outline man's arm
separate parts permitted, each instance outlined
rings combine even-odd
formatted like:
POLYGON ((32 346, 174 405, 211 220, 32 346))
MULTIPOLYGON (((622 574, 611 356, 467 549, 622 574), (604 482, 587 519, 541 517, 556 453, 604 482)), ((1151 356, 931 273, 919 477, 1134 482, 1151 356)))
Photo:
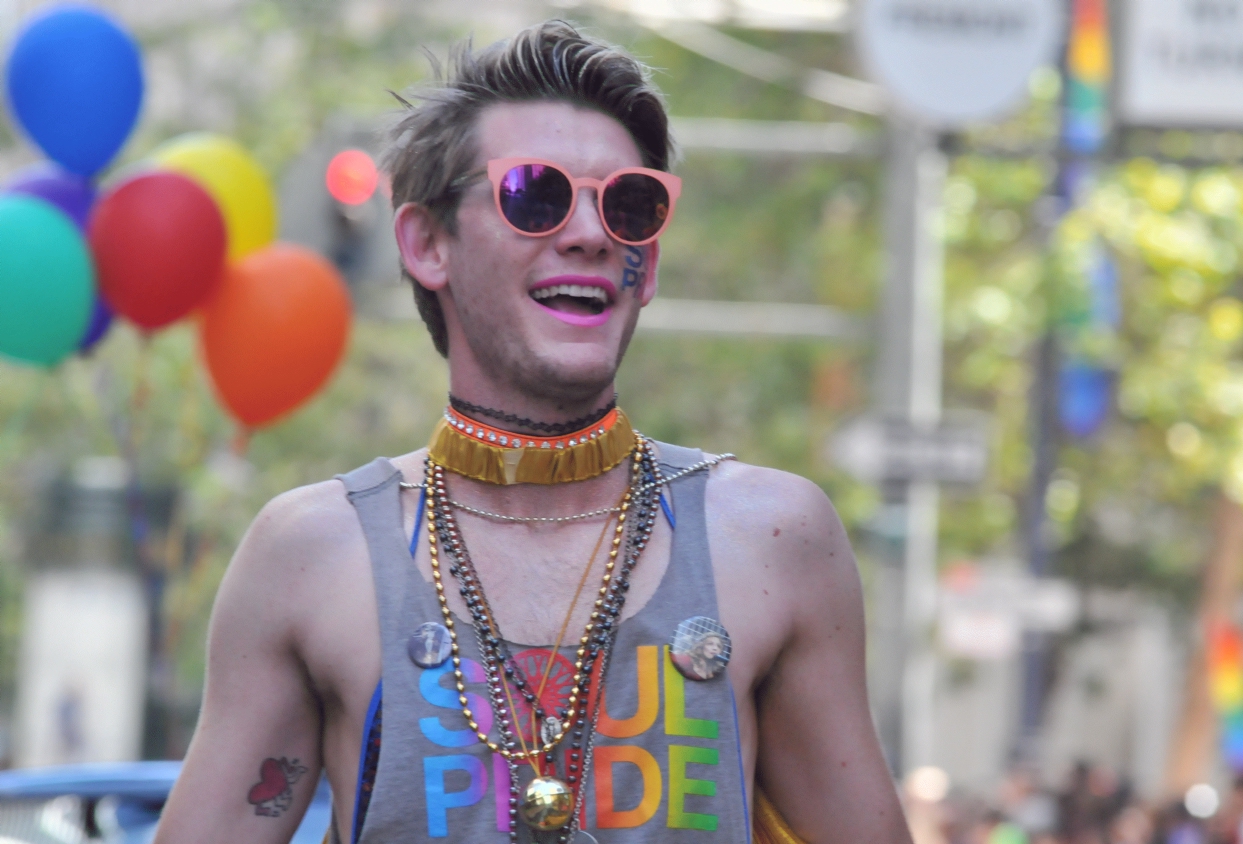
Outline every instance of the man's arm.
POLYGON ((763 579, 780 593, 779 605, 788 609, 783 642, 774 662, 756 690, 758 730, 757 782, 794 830, 810 844, 910 844, 909 830, 877 739, 867 700, 865 660, 865 630, 861 584, 846 532, 829 500, 817 486, 801 478, 761 470, 764 498, 780 505, 771 516, 776 530, 764 530, 765 558, 773 563, 763 579))
POLYGON ((217 594, 209 630, 206 686, 199 722, 181 774, 161 818, 155 844, 206 844, 210 842, 288 842, 314 794, 320 773, 320 709, 295 644, 295 609, 306 575, 308 554, 313 554, 306 529, 314 508, 306 489, 276 498, 260 513, 240 545, 217 594))

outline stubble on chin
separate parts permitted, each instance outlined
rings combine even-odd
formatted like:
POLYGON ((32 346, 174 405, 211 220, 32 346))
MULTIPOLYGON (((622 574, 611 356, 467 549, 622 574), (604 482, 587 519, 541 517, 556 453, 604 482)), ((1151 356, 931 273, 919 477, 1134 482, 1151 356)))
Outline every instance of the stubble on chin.
POLYGON ((499 343, 489 342, 481 344, 482 348, 472 345, 477 357, 486 369, 501 376, 501 380, 516 387, 523 394, 544 402, 555 403, 558 407, 575 408, 592 402, 612 383, 620 358, 620 354, 606 365, 601 365, 590 369, 560 366, 557 362, 539 356, 522 342, 499 343))
POLYGON ((557 361, 544 358, 535 353, 516 330, 471 330, 464 325, 473 354, 485 370, 496 375, 500 381, 512 385, 525 395, 576 412, 590 411, 600 396, 612 383, 632 337, 637 321, 637 312, 627 321, 614 356, 607 362, 591 368, 560 366, 557 361))

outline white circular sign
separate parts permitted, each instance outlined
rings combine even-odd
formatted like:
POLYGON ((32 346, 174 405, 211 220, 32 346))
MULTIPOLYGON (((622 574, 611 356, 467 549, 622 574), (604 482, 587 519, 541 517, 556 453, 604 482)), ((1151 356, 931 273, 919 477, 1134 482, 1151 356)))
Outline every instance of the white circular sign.
POLYGON ((924 122, 946 127, 997 118, 1021 103, 1026 94, 1029 77, 1037 68, 1053 62, 1061 39, 1063 23, 1062 3, 1057 0, 864 0, 859 18, 858 40, 861 53, 873 77, 889 91, 898 106, 924 122))

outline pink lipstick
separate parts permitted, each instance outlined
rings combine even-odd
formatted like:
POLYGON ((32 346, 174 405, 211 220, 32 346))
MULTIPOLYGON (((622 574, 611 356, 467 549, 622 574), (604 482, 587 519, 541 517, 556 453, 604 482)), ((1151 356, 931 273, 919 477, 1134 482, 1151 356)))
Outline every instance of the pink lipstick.
POLYGON ((612 282, 602 276, 561 275, 546 279, 533 285, 528 292, 533 302, 545 311, 565 323, 579 327, 594 327, 607 323, 616 295, 616 287, 612 282), (598 303, 603 307, 599 313, 577 313, 558 310, 543 303, 541 299, 550 299, 559 296, 567 296, 588 303, 598 303))

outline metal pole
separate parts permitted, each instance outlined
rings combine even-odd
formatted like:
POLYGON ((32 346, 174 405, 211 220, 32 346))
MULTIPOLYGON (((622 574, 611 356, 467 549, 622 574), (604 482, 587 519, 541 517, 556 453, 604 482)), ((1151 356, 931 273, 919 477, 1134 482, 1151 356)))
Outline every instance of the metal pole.
MULTIPOLYGON (((1050 330, 1042 339, 1037 347, 1033 363, 1034 377, 1030 398, 1030 434, 1033 445, 1033 458, 1024 518, 1025 537, 1028 554, 1028 569, 1033 578, 1040 579, 1048 575, 1050 556, 1046 534, 1045 496, 1056 465, 1057 455, 1058 412, 1057 401, 1058 356, 1055 336, 1050 330)), ((1023 637, 1022 670, 1022 697, 1016 756, 1029 765, 1037 763, 1039 734, 1047 675, 1047 634, 1028 630, 1023 637)))
MULTIPOLYGON (((896 117, 891 121, 886 197, 886 268, 876 392, 879 413, 927 429, 935 428, 941 417, 943 252, 939 210, 948 165, 933 132, 925 127, 896 117)), ((877 594, 877 611, 883 625, 878 631, 878 661, 875 665, 878 726, 885 751, 895 774, 929 763, 932 754, 934 666, 931 638, 936 606, 936 566, 939 494, 936 483, 918 481, 886 487, 883 514, 891 540, 879 581, 889 586, 877 594)))

